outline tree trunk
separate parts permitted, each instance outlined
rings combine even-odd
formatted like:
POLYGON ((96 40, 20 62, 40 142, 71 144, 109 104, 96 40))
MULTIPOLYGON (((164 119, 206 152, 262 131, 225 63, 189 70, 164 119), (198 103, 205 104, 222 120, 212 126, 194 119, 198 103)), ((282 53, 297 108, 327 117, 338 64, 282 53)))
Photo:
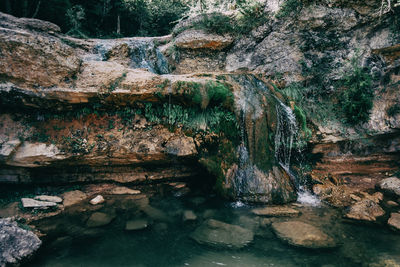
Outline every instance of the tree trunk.
POLYGON ((120 16, 118 13, 117 20, 117 33, 119 36, 120 32, 120 16))
POLYGON ((32 16, 32 18, 35 18, 37 15, 38 14, 41 2, 41 0, 39 0, 34 13, 32 16))

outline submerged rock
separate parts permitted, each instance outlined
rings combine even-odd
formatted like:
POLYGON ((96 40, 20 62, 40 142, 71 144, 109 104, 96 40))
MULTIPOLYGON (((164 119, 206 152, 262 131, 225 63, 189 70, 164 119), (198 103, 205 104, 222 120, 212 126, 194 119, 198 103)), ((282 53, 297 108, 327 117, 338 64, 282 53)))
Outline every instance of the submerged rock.
POLYGON ((89 227, 99 227, 107 225, 115 218, 115 215, 111 214, 108 214, 100 212, 96 212, 91 215, 86 224, 88 228, 89 227))
POLYGON ((193 221, 197 219, 197 217, 195 213, 191 210, 185 210, 183 214, 183 221, 193 221))
POLYGON ((354 220, 365 221, 374 222, 376 221, 378 217, 382 216, 386 213, 385 212, 375 201, 367 199, 358 202, 351 206, 344 216, 346 218, 352 219, 354 220))
POLYGON ((34 197, 35 200, 44 201, 52 202, 57 203, 62 203, 63 199, 61 197, 55 196, 42 195, 34 197))
POLYGON ((394 195, 398 197, 400 196, 400 179, 396 177, 392 177, 390 178, 384 179, 377 184, 377 187, 385 193, 390 195, 394 195))
POLYGON ((272 228, 278 237, 291 245, 301 247, 314 249, 321 248, 332 248, 337 246, 337 244, 333 238, 329 236, 321 230, 316 227, 306 223, 298 221, 291 221, 287 222, 278 222, 272 223, 272 228))
POLYGON ((391 216, 388 221, 388 225, 393 229, 399 231, 400 231, 400 213, 392 213, 391 216))
POLYGON ((300 215, 300 213, 299 211, 289 207, 283 206, 273 206, 269 207, 261 208, 257 209, 253 209, 252 212, 253 213, 260 216, 277 217, 295 217, 300 215))
POLYGON ((28 259, 38 250, 42 243, 41 241, 33 232, 20 228, 17 223, 12 221, 8 219, 0 219, 0 266, 16 265, 20 262, 28 259))
POLYGON ((125 230, 130 231, 137 230, 141 230, 147 228, 149 224, 147 220, 145 219, 136 219, 138 220, 134 220, 126 222, 125 230))
POLYGON ((41 201, 30 198, 22 198, 21 200, 23 208, 44 208, 53 207, 57 206, 57 203, 53 202, 45 201, 41 201))
POLYGON ((254 235, 252 231, 248 230, 236 225, 233 225, 212 219, 206 221, 191 234, 191 236, 196 242, 216 247, 225 248, 234 248, 236 249, 241 248, 253 241, 254 235))

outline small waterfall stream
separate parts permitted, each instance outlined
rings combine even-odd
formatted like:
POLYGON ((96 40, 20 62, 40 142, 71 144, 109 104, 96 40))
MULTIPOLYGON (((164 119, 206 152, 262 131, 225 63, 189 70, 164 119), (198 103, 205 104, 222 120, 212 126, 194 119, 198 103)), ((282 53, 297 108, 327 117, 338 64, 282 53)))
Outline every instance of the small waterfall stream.
MULTIPOLYGON (((314 206, 318 206, 320 204, 320 200, 308 190, 306 186, 305 181, 300 180, 298 176, 291 171, 291 160, 292 152, 294 148, 293 145, 296 140, 299 136, 298 128, 297 124, 296 117, 291 108, 287 106, 281 101, 275 97, 278 103, 276 106, 277 120, 277 124, 275 136, 275 157, 279 164, 287 173, 296 187, 298 197, 297 201, 301 203, 314 206)), ((297 152, 301 155, 301 150, 297 152)))

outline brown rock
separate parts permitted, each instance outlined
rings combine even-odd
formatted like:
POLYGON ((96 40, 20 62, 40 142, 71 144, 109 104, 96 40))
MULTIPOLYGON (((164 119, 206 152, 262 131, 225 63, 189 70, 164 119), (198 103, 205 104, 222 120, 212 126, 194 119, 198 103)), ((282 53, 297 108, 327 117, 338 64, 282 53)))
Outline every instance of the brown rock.
POLYGON ((400 213, 392 213, 391 216, 388 221, 388 225, 393 229, 399 231, 400 231, 400 213))
POLYGON ((252 214, 253 213, 260 216, 277 217, 295 217, 300 215, 300 213, 299 211, 289 207, 285 206, 270 206, 272 207, 268 207, 257 209, 252 210, 252 214))
POLYGON ((272 228, 278 237, 291 245, 295 246, 315 249, 320 248, 332 248, 338 246, 334 239, 319 229, 314 226, 298 221, 290 221, 288 222, 278 222, 272 223, 272 228))
POLYGON ((227 47, 232 44, 234 39, 230 36, 226 35, 220 35, 207 33, 201 30, 187 30, 178 35, 175 41, 175 45, 180 48, 191 49, 204 49, 217 50, 221 50, 227 47))
POLYGON ((63 203, 64 207, 68 207, 74 205, 83 201, 87 198, 87 196, 84 192, 77 190, 73 190, 75 191, 70 191, 63 194, 62 197, 64 199, 63 203))
POLYGON ((368 199, 364 199, 364 200, 358 202, 351 206, 347 212, 344 216, 347 218, 355 220, 364 221, 375 222, 377 218, 378 217, 382 216, 386 213, 385 212, 377 203, 373 201, 368 199))

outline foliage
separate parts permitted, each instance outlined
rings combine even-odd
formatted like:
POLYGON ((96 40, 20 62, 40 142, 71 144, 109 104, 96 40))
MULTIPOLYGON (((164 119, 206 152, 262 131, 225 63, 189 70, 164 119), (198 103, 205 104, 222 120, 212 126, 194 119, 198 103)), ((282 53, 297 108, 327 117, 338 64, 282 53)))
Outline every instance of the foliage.
POLYGON ((368 71, 359 65, 359 57, 357 52, 356 54, 351 60, 351 71, 345 74, 343 81, 343 85, 345 89, 342 93, 340 100, 340 104, 346 118, 347 122, 354 125, 361 122, 366 122, 369 118, 369 112, 373 105, 374 92, 372 86, 372 78, 368 71))
POLYGON ((387 109, 386 112, 388 116, 392 117, 398 114, 400 114, 400 105, 399 103, 395 103, 397 104, 394 104, 387 109))
POLYGON ((70 24, 70 29, 67 33, 67 34, 80 38, 86 38, 86 36, 82 31, 82 23, 81 23, 85 18, 85 12, 84 8, 80 5, 76 5, 66 10, 66 14, 68 21, 69 26, 70 24))
POLYGON ((276 15, 277 18, 281 19, 293 14, 294 13, 298 13, 301 8, 302 8, 302 4, 301 0, 286 0, 279 11, 276 15))

